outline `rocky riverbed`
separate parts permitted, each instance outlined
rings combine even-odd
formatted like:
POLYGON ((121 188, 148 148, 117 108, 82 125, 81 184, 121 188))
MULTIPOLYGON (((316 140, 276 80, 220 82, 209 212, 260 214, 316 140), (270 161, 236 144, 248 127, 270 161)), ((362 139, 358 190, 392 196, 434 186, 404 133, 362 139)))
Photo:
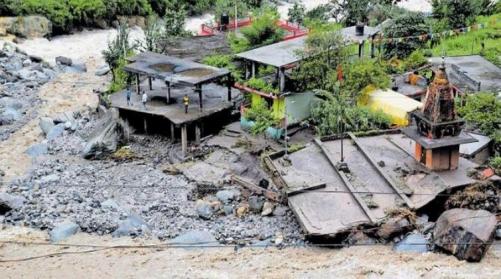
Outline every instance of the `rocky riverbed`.
POLYGON ((0 140, 3 141, 29 121, 37 116, 37 109, 40 105, 41 101, 37 93, 40 87, 54 77, 56 73, 51 67, 41 62, 40 58, 32 57, 17 51, 15 46, 10 44, 0 45, 0 140))
MULTIPOLYGON (((284 206, 267 203, 260 197, 244 197, 239 187, 223 182, 217 185, 208 184, 207 179, 200 183, 182 174, 172 175, 163 172, 164 166, 169 163, 169 141, 161 137, 141 135, 133 135, 127 147, 129 156, 125 159, 112 156, 104 160, 84 160, 81 154, 87 140, 99 119, 98 114, 89 112, 85 114, 71 114, 71 119, 56 125, 61 127, 60 132, 51 138, 47 138, 41 143, 44 147, 33 155, 33 166, 28 175, 4 187, 12 197, 24 201, 22 205, 8 212, 3 218, 4 223, 27 226, 48 230, 52 230, 62 224, 75 223, 81 231, 90 233, 157 237, 161 239, 172 238, 189 231, 208 231, 221 243, 252 243, 263 240, 267 243, 279 243, 298 244, 303 242, 300 229, 291 212, 284 206), (266 216, 262 216, 263 206, 267 209, 266 216)), ((235 156, 227 150, 215 147, 210 154, 214 154, 223 161, 235 156)), ((218 164, 214 156, 208 155, 211 161, 203 163, 199 168, 206 168, 208 164, 218 164)), ((240 172, 252 173, 247 168, 240 166, 240 172)), ((190 167, 205 161, 193 162, 190 167)), ((227 164, 220 160, 219 164, 227 164)))

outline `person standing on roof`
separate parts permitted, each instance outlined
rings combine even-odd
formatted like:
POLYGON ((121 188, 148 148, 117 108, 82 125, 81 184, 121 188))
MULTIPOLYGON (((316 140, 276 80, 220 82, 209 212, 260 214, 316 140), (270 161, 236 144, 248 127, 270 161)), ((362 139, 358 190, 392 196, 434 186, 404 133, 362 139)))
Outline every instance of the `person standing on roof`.
POLYGON ((142 99, 143 106, 145 110, 147 109, 146 104, 146 103, 148 99, 147 93, 144 91, 143 90, 142 99))
POLYGON ((183 103, 185 108, 185 112, 187 115, 188 111, 189 103, 189 99, 188 95, 185 94, 183 98, 183 103))
POLYGON ((127 106, 130 106, 131 102, 131 95, 132 93, 130 88, 130 84, 128 84, 126 90, 126 96, 127 102, 127 106))

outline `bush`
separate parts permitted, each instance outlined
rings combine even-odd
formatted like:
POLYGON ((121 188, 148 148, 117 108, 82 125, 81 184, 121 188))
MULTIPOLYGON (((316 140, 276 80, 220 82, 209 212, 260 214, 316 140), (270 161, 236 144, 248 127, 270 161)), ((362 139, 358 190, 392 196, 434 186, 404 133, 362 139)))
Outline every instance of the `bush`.
POLYGON ((404 63, 406 70, 411 70, 416 69, 427 64, 427 60, 424 54, 421 50, 417 50, 413 52, 404 60, 404 63))
POLYGON ((467 96, 464 106, 458 106, 457 110, 460 116, 464 118, 471 125, 492 138, 498 142, 501 142, 500 134, 501 128, 501 102, 494 93, 486 92, 481 92, 473 94, 467 96))
POLYGON ((215 67, 220 68, 225 68, 231 72, 233 77, 234 81, 239 82, 243 81, 242 80, 242 71, 234 64, 232 55, 221 55, 217 54, 215 55, 207 56, 203 58, 202 63, 215 67))
POLYGON ((279 41, 283 38, 284 34, 283 30, 276 26, 276 22, 279 18, 277 13, 273 10, 266 8, 258 12, 250 26, 241 29, 241 33, 247 41, 249 47, 253 48, 274 43, 279 41))
POLYGON ((246 119, 250 120, 255 122, 255 125, 251 129, 251 133, 256 135, 262 133, 269 127, 276 126, 279 122, 279 120, 274 118, 271 110, 267 106, 266 102, 263 101, 246 110, 244 115, 246 119))
POLYGON ((325 100, 321 101, 312 109, 312 118, 316 125, 316 130, 319 135, 322 136, 337 134, 344 132, 356 132, 383 129, 389 128, 391 124, 391 118, 382 112, 380 111, 374 112, 366 107, 350 106, 346 100, 339 96, 334 96, 330 93, 324 92, 322 95, 325 100), (345 124, 343 128, 341 122, 345 124))
POLYGON ((320 5, 316 7, 307 12, 306 11, 305 18, 315 21, 325 22, 327 21, 329 17, 328 15, 330 11, 330 9, 329 5, 320 5))
POLYGON ((497 175, 501 175, 501 156, 497 156, 490 159, 489 164, 495 171, 495 172, 497 175))
POLYGON ((270 84, 264 80, 259 78, 252 78, 245 82, 245 85, 249 87, 265 93, 269 93, 278 94, 279 92, 278 88, 274 87, 270 84))
POLYGON ((305 6, 302 4, 296 2, 288 11, 288 20, 291 22, 302 24, 303 21, 305 16, 305 6))
POLYGON ((417 13, 406 13, 394 19, 392 23, 383 28, 383 33, 386 38, 401 38, 406 37, 406 38, 401 41, 395 40, 384 43, 384 55, 387 59, 395 56, 399 58, 404 58, 411 54, 415 50, 424 46, 426 43, 419 38, 407 38, 407 37, 419 35, 428 33, 429 29, 424 20, 424 15, 417 13))
POLYGON ((351 64, 344 67, 345 72, 344 77, 344 81, 341 88, 344 91, 353 98, 357 99, 362 91, 364 89, 368 86, 372 86, 376 88, 385 89, 389 87, 391 82, 389 75, 385 71, 384 67, 377 63, 369 60, 359 60, 351 64))

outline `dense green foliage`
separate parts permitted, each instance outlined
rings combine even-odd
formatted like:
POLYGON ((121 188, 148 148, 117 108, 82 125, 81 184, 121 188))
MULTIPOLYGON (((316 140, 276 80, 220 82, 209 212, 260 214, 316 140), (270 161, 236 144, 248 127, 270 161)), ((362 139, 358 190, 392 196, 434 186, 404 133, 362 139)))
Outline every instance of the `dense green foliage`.
POLYGON ((441 19, 447 22, 449 28, 460 28, 473 24, 477 15, 489 15, 496 12, 496 5, 495 1, 489 0, 432 0, 433 16, 438 19, 441 19))
POLYGON ((324 28, 320 26, 310 33, 306 41, 307 47, 300 55, 306 58, 301 61, 295 70, 292 75, 295 84, 296 90, 300 91, 316 89, 320 89, 327 90, 332 83, 337 81, 336 77, 337 73, 336 68, 346 60, 346 51, 341 34, 331 25, 327 23, 328 28, 324 28))
POLYGON ((237 6, 237 10, 238 16, 239 18, 244 17, 248 14, 249 10, 249 8, 246 2, 245 1, 223 0, 216 0, 214 8, 214 12, 216 21, 219 21, 220 17, 223 13, 227 13, 228 14, 230 18, 235 18, 235 3, 237 6))
POLYGON ((291 22, 297 23, 301 24, 304 20, 305 14, 305 7, 303 4, 299 3, 296 2, 288 11, 288 20, 291 22))
POLYGON ((231 49, 236 53, 261 46, 271 44, 280 41, 284 35, 284 31, 276 26, 276 22, 279 18, 278 12, 274 9, 267 7, 257 10, 254 20, 250 26, 240 29, 243 36, 239 36, 232 32, 228 37, 231 49))
POLYGON ((383 66, 376 62, 368 60, 359 60, 355 62, 344 67, 344 81, 342 84, 341 88, 346 94, 350 96, 355 100, 358 98, 363 89, 364 89, 368 86, 372 86, 376 88, 385 89, 389 87, 391 82, 389 75, 385 71, 383 66))
POLYGON ((501 175, 501 156, 497 156, 492 158, 491 158, 489 162, 489 165, 493 168, 495 172, 498 176, 501 175))
POLYGON ((466 120, 468 124, 473 126, 473 128, 478 128, 483 133, 494 139, 498 145, 501 144, 501 102, 494 93, 484 92, 480 92, 474 94, 468 95, 463 106, 458 106, 457 110, 460 116, 466 120))
POLYGON ((408 71, 416 69, 427 64, 427 60, 422 50, 417 50, 413 52, 404 60, 403 64, 406 70, 408 71))
POLYGON ((117 29, 117 36, 113 40, 108 43, 108 48, 102 52, 105 61, 109 66, 111 70, 113 78, 112 84, 110 85, 109 92, 115 92, 124 88, 130 81, 130 76, 128 75, 122 70, 126 63, 126 58, 132 55, 137 47, 137 44, 131 44, 129 38, 130 31, 127 26, 121 24, 117 29))
POLYGON ((232 55, 216 54, 215 55, 207 56, 203 58, 202 63, 212 66, 220 68, 225 68, 231 72, 232 73, 232 77, 235 82, 242 82, 242 74, 243 74, 242 70, 238 68, 234 62, 234 58, 232 55))
MULTIPOLYGON (((425 23, 423 14, 418 13, 406 13, 392 20, 392 24, 386 25, 383 29, 384 38, 399 38, 419 35, 428 33, 429 28, 425 23)), ((384 55, 386 58, 390 58, 394 56, 401 58, 407 57, 410 54, 416 49, 424 47, 425 42, 417 38, 407 38, 401 41, 395 40, 384 43, 384 55)))
POLYGON ((487 24, 486 28, 481 29, 443 39, 433 46, 431 50, 434 56, 439 56, 443 55, 443 50, 447 56, 469 55, 474 54, 480 54, 493 63, 501 67, 501 62, 499 58, 501 55, 501 12, 488 17, 482 16, 477 17, 476 22, 478 23, 487 24), (483 43, 484 48, 481 47, 483 43))
POLYGON ((278 88, 277 88, 273 86, 268 82, 262 79, 258 78, 251 78, 245 82, 245 85, 249 87, 265 93, 269 93, 278 94, 279 92, 278 88))
POLYGON ((387 115, 380 111, 376 112, 371 111, 369 108, 350 105, 350 102, 342 97, 338 94, 333 95, 331 92, 323 92, 322 96, 325 100, 319 103, 312 111, 312 118, 316 125, 317 133, 323 136, 341 133, 344 132, 353 132, 384 129, 390 128, 391 120, 387 115))
POLYGON ((246 119, 256 122, 251 129, 251 133, 257 135, 255 134, 260 134, 264 132, 268 127, 274 126, 278 124, 279 120, 274 118, 270 109, 268 109, 266 102, 261 102, 246 110, 244 115, 246 119))

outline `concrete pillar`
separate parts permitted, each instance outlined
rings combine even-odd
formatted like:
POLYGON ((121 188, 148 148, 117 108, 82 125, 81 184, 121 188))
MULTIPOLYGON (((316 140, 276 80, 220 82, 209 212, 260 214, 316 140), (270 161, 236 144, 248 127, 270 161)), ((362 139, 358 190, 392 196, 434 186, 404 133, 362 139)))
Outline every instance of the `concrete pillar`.
POLYGON ((137 94, 138 94, 142 93, 140 91, 140 75, 138 74, 136 74, 136 90, 137 94))
POLYGON ((171 94, 171 86, 169 82, 166 82, 167 87, 167 91, 166 102, 168 104, 170 104, 171 94))
POLYGON ((199 103, 200 111, 204 110, 203 109, 202 91, 202 85, 197 85, 195 89, 196 92, 198 92, 199 98, 199 103))
POLYGON ((147 120, 146 116, 143 120, 143 126, 145 135, 146 134, 148 133, 147 120))
POLYGON ((249 64, 247 63, 245 63, 245 78, 246 80, 250 78, 251 75, 249 69, 249 64))
POLYGON ((280 68, 279 71, 279 89, 281 93, 283 93, 285 89, 285 70, 284 68, 280 68))
POLYGON ((253 78, 255 78, 256 74, 256 63, 254 62, 252 62, 251 67, 251 73, 253 78))
POLYGON ((195 142, 198 146, 201 142, 201 130, 200 123, 196 123, 195 126, 195 142))
POLYGON ((153 90, 152 83, 152 78, 150 77, 148 78, 149 88, 151 90, 153 90))
POLYGON ((371 58, 375 58, 375 46, 374 42, 375 38, 376 35, 374 35, 372 36, 371 45, 371 58))
POLYGON ((181 138, 182 154, 183 158, 186 156, 187 152, 187 145, 188 147, 187 138, 187 124, 183 124, 181 127, 181 138))
POLYGON ((227 98, 228 102, 231 102, 232 98, 231 92, 232 88, 232 84, 233 80, 231 74, 232 73, 228 74, 227 78, 228 80, 227 85, 228 93, 227 98))
POLYGON ((175 125, 172 123, 171 122, 170 129, 170 134, 172 143, 174 143, 176 141, 175 136, 175 125))

